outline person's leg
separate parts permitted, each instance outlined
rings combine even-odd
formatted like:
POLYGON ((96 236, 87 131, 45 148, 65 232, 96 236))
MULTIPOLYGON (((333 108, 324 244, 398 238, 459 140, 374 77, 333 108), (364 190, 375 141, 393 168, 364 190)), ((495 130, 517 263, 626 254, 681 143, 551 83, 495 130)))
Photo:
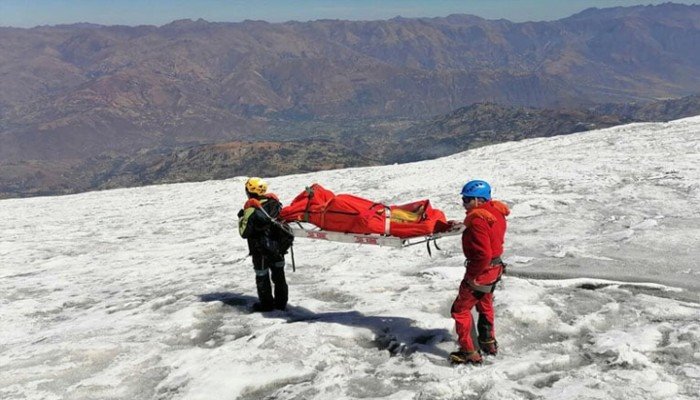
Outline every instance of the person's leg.
POLYGON ((276 309, 285 310, 288 300, 288 286, 286 280, 284 268, 285 266, 285 261, 283 257, 280 259, 275 260, 271 267, 271 275, 274 286, 274 306, 276 309))
POLYGON ((493 293, 484 293, 476 304, 476 306, 479 316, 477 325, 480 348, 486 353, 492 355, 496 355, 498 348, 495 336, 495 314, 493 304, 493 293))
POLYGON ((471 334, 473 320, 471 310, 477 302, 477 300, 471 289, 463 284, 460 287, 459 293, 452 306, 451 313, 452 317, 455 321, 458 338, 458 342, 462 350, 467 351, 476 351, 471 334))
POLYGON ((255 274, 255 279, 259 302, 253 306, 256 311, 268 311, 274 309, 274 300, 272 294, 272 290, 269 271, 264 259, 261 255, 252 255, 255 274))
POLYGON ((472 334, 473 326, 473 319, 471 314, 471 310, 477 301, 472 290, 463 281, 458 296, 452 305, 452 316, 455 320, 460 350, 450 353, 450 362, 457 364, 479 364, 483 361, 479 352, 475 347, 472 334))

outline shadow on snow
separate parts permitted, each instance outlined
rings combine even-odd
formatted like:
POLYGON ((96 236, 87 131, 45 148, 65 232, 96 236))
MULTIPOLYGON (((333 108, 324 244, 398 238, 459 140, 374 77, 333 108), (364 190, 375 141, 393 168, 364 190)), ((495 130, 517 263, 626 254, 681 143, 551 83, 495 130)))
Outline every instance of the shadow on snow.
MULTIPOLYGON (((409 318, 381 316, 367 316, 357 311, 322 312, 318 313, 302 307, 288 306, 286 311, 275 311, 259 313, 264 317, 284 319, 289 323, 305 322, 310 323, 334 323, 343 325, 370 329, 375 335, 373 346, 379 349, 388 351, 393 355, 408 355, 416 351, 435 355, 442 358, 446 358, 450 354, 436 346, 439 343, 452 340, 452 334, 447 329, 425 329, 414 326, 415 321, 409 318)), ((217 292, 199 295, 200 300, 204 302, 211 302, 218 301, 247 313, 251 312, 252 304, 257 301, 257 297, 228 292, 217 292)))

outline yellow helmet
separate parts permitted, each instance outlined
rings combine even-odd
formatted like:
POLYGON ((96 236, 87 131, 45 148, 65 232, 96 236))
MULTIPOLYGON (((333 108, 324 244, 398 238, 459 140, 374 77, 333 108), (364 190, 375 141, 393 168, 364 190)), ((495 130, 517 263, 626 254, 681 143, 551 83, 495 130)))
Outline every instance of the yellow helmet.
POLYGON ((245 186, 246 192, 254 194, 260 196, 264 195, 267 191, 268 186, 266 182, 262 179, 257 177, 251 177, 246 181, 245 186))

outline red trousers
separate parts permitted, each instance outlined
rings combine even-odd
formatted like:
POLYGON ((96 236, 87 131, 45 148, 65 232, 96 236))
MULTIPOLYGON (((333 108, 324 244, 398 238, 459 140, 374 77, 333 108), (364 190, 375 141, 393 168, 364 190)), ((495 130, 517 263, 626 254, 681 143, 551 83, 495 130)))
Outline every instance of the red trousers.
POLYGON ((472 336, 473 321, 471 310, 475 305, 479 316, 477 326, 479 341, 487 341, 491 339, 495 339, 494 325, 495 317, 493 305, 493 293, 483 293, 475 291, 470 287, 465 279, 461 283, 458 295, 452 306, 451 314, 456 323, 456 329, 458 337, 458 341, 461 348, 466 351, 474 351, 479 347, 475 347, 472 336))

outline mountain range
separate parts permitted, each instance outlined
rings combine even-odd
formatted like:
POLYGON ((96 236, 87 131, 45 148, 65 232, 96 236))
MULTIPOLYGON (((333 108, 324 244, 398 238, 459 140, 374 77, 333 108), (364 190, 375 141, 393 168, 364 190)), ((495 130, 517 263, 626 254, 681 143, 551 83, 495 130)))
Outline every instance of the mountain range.
MULTIPOLYGON (((416 19, 396 18, 384 21, 350 21, 330 20, 278 23, 255 21, 229 23, 183 20, 160 26, 105 26, 86 24, 38 27, 30 29, 0 28, 0 178, 4 183, 0 191, 14 195, 33 193, 58 193, 108 185, 101 177, 105 169, 118 170, 131 160, 180 152, 183 148, 239 143, 210 149, 237 148, 253 142, 288 142, 282 146, 296 148, 310 141, 331 154, 360 152, 339 162, 321 161, 318 166, 340 165, 347 166, 418 159, 422 154, 437 155, 465 149, 463 140, 457 137, 421 138, 417 129, 391 138, 408 143, 384 154, 380 144, 390 136, 368 139, 376 131, 394 133, 476 103, 490 102, 509 107, 539 107, 586 110, 604 103, 642 104, 656 100, 682 97, 700 92, 700 6, 667 3, 663 5, 591 9, 557 21, 514 23, 504 20, 487 20, 467 15, 416 19), (81 169, 93 182, 72 184, 74 170, 81 169), (50 181, 61 181, 62 189, 48 189, 50 181), (354 126, 341 137, 337 126, 354 126), (311 125, 313 134, 303 130, 311 125)), ((625 106, 608 106, 610 110, 625 111, 625 106)))

